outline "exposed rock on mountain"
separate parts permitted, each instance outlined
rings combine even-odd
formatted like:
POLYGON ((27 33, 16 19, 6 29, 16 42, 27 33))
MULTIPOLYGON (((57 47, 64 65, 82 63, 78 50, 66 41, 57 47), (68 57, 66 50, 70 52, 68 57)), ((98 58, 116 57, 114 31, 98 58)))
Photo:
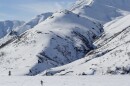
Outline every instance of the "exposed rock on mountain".
POLYGON ((17 27, 23 25, 24 22, 23 21, 19 21, 15 20, 14 21, 8 20, 6 21, 0 21, 0 38, 4 37, 6 35, 12 30, 17 27))

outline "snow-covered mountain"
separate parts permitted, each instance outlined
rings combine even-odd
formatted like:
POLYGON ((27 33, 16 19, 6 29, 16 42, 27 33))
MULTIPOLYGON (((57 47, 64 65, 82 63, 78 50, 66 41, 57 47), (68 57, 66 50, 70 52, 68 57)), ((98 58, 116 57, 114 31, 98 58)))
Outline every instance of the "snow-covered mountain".
POLYGON ((73 6, 71 9, 73 12, 83 16, 85 16, 91 19, 93 19, 99 21, 103 23, 105 23, 114 19, 121 16, 128 15, 126 14, 130 13, 130 0, 77 0, 77 1, 73 6))
POLYGON ((129 41, 130 41, 129 37, 130 25, 129 21, 130 17, 129 13, 130 11, 129 0, 78 0, 73 6, 70 11, 66 10, 61 11, 57 12, 52 15, 52 13, 46 14, 47 15, 45 18, 45 14, 40 15, 30 21, 19 27, 15 29, 4 38, 0 42, 0 75, 7 75, 9 70, 13 75, 38 75, 36 74, 43 75, 85 75, 102 74, 100 75, 107 74, 130 74, 130 68, 129 41), (12 34, 16 36, 9 38, 12 34))
POLYGON ((120 19, 112 21, 104 25, 104 29, 105 31, 101 37, 99 39, 94 42, 95 46, 97 46, 97 49, 90 51, 85 57, 81 59, 71 63, 64 66, 59 67, 50 69, 45 71, 39 75, 94 75, 94 74, 98 75, 115 74, 113 75, 120 74, 130 74, 130 15, 129 15, 120 19))
POLYGON ((6 43, 1 45, 0 54, 1 52, 0 57, 2 58, 0 61, 1 65, 0 66, 0 73, 4 73, 10 70, 15 74, 17 75, 22 74, 35 75, 41 72, 46 69, 54 67, 63 65, 71 62, 83 57, 86 53, 93 49, 94 49, 93 40, 99 37, 103 31, 101 24, 97 23, 86 18, 78 16, 78 15, 66 10, 54 14, 46 20, 42 22, 33 28, 20 35, 19 37, 11 42, 10 41, 6 43))
POLYGON ((6 21, 0 21, 0 38, 4 37, 6 35, 12 30, 17 27, 23 25, 23 23, 25 22, 16 20, 10 21, 12 20, 8 20, 6 21))

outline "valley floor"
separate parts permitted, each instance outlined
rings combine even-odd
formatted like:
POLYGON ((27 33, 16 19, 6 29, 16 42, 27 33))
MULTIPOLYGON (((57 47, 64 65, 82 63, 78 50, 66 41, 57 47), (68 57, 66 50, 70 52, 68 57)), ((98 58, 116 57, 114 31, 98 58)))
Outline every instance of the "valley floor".
POLYGON ((31 77, 25 76, 0 76, 0 86, 130 86, 130 76, 81 76, 77 77, 71 76, 73 77, 69 76, 63 76, 65 77, 61 76, 46 77, 42 76, 44 77, 40 76, 41 77, 37 76, 29 76, 31 77), (43 85, 41 85, 41 81, 43 81, 43 85))

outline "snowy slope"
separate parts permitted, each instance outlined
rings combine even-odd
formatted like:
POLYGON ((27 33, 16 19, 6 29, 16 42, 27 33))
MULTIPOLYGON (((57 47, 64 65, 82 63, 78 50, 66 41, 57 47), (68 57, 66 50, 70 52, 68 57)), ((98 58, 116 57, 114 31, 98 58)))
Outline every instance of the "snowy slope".
POLYGON ((114 19, 121 16, 128 15, 126 14, 130 13, 130 0, 78 0, 75 4, 71 9, 73 12, 83 16, 85 16, 91 19, 97 20, 103 22, 101 23, 105 23, 114 19))
POLYGON ((130 74, 130 15, 129 15, 120 19, 112 21, 104 25, 104 33, 99 39, 94 42, 95 46, 97 46, 97 49, 90 51, 85 57, 81 59, 71 63, 64 66, 59 67, 55 68, 49 69, 40 74, 41 75, 92 75, 97 74, 97 75, 116 74, 130 74))
POLYGON ((23 25, 24 22, 22 21, 12 20, 14 21, 8 20, 6 21, 0 21, 0 38, 4 37, 6 35, 12 30, 17 27, 23 25))
POLYGON ((0 48, 0 58, 1 56, 0 65, 0 74, 3 75, 7 75, 9 70, 12 71, 13 75, 21 75, 25 74, 30 75, 35 75, 45 70, 46 69, 54 67, 63 65, 71 62, 83 57, 87 52, 94 48, 93 44, 93 40, 100 36, 103 30, 101 24, 95 22, 83 17, 78 16, 78 15, 66 10, 62 11, 54 14, 46 20, 42 22, 36 26, 34 28, 27 31, 22 34, 16 39, 12 41, 8 41, 7 43, 1 45, 0 48))

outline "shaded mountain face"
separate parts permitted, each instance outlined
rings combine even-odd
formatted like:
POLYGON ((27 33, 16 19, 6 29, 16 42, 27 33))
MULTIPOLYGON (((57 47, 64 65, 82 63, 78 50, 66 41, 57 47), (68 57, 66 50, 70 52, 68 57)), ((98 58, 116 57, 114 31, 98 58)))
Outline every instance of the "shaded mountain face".
POLYGON ((86 54, 87 55, 83 58, 71 63, 60 67, 49 69, 40 74, 41 75, 110 75, 108 74, 116 75, 120 74, 122 75, 126 74, 130 74, 130 15, 128 15, 120 19, 112 21, 104 25, 104 29, 105 31, 101 37, 94 42, 95 46, 97 46, 97 48, 93 50, 86 54))
POLYGON ((23 25, 24 22, 23 21, 19 21, 15 20, 14 21, 8 20, 6 21, 0 21, 0 38, 4 37, 6 35, 12 30, 17 27, 23 25))
POLYGON ((121 16, 128 15, 126 14, 130 13, 130 4, 129 6, 130 0, 78 0, 75 4, 71 9, 74 13, 81 14, 79 15, 85 16, 92 19, 99 21, 103 23, 105 23, 114 19, 121 16))

